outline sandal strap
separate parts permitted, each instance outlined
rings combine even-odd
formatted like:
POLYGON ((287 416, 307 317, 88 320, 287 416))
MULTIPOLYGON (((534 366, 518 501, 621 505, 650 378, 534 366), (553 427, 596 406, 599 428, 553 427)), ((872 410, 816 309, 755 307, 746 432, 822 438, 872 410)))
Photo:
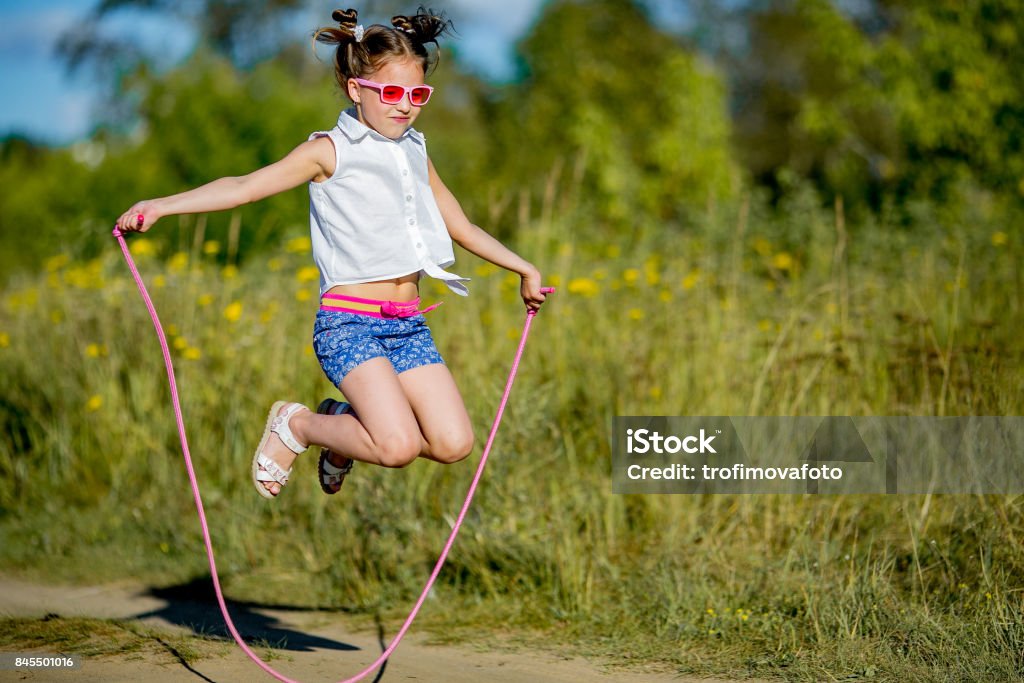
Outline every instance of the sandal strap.
POLYGON ((317 413, 327 415, 340 415, 350 413, 355 414, 349 403, 328 398, 321 402, 317 409, 317 413))
POLYGON ((258 481, 273 481, 285 486, 293 469, 285 470, 277 463, 268 456, 261 452, 257 457, 257 462, 261 469, 257 472, 256 477, 258 481))
POLYGON ((327 457, 325 457, 322 463, 323 472, 328 476, 346 475, 352 471, 354 461, 350 459, 342 466, 340 468, 333 465, 327 457))
POLYGON ((277 434, 285 445, 296 454, 302 454, 309 446, 299 443, 291 431, 289 425, 290 418, 298 411, 305 408, 301 403, 293 403, 284 412, 273 419, 271 426, 271 431, 277 434))

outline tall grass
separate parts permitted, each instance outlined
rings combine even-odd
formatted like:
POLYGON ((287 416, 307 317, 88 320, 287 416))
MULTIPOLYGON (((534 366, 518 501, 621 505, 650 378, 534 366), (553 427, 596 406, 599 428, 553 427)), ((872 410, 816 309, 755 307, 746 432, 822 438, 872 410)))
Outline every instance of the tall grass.
MULTIPOLYGON (((842 211, 790 210, 784 224, 748 202, 713 207, 677 236, 641 223, 630 236, 594 243, 599 230, 576 205, 522 207, 516 246, 560 288, 540 315, 483 485, 422 623, 455 637, 510 626, 625 661, 659 661, 683 671, 778 676, 791 680, 1010 680, 1024 675, 1024 513, 1021 497, 915 496, 612 496, 608 437, 614 415, 1003 415, 1019 413, 1022 404, 1020 238, 998 228, 950 230, 925 244, 897 232, 846 227, 842 211)), ((434 561, 467 486, 475 460, 447 468, 423 461, 399 472, 359 465, 338 497, 319 493, 312 452, 298 460, 297 474, 280 499, 269 503, 252 492, 248 465, 269 404, 278 398, 314 403, 338 392, 324 380, 308 344, 317 289, 304 238, 285 239, 273 258, 233 266, 229 246, 204 241, 200 224, 185 224, 185 243, 137 236, 129 240, 171 338, 189 435, 226 589, 236 599, 403 615, 434 561)), ((85 264, 58 253, 38 276, 16 281, 4 292, 0 325, 0 505, 1 567, 81 582, 133 575, 156 583, 184 581, 207 572, 181 459, 162 366, 148 319, 112 241, 108 255, 85 264)), ((471 298, 453 300, 431 315, 432 327, 481 434, 493 415, 523 317, 517 279, 464 255, 456 270, 474 275, 471 298)), ((425 299, 442 295, 428 282, 425 299)))

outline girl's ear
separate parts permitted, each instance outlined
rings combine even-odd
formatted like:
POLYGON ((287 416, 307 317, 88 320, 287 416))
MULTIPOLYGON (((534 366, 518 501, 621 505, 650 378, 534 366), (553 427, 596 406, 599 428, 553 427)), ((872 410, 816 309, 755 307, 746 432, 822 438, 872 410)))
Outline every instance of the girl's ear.
POLYGON ((346 82, 349 99, 355 104, 361 104, 359 94, 359 85, 354 78, 349 78, 346 82))

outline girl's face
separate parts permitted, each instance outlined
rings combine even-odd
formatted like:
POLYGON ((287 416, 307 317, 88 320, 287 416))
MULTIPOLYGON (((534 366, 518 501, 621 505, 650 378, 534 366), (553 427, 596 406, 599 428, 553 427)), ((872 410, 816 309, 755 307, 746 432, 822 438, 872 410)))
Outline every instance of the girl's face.
MULTIPOLYGON (((421 107, 412 104, 408 93, 396 104, 387 104, 382 101, 379 90, 370 86, 360 85, 353 77, 347 82, 349 98, 356 104, 360 121, 382 135, 395 140, 402 136, 419 115, 421 107)), ((383 84, 393 84, 406 87, 410 87, 424 84, 424 73, 420 60, 410 59, 387 62, 375 72, 364 77, 367 80, 383 84)))

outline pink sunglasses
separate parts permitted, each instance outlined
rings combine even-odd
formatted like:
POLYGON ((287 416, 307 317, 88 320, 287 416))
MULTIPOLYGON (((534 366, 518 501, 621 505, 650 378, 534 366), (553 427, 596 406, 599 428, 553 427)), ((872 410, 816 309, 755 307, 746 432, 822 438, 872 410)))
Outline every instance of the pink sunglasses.
POLYGON ((426 85, 407 87, 395 84, 383 84, 356 77, 356 82, 361 85, 379 90, 381 102, 387 104, 398 104, 408 95, 412 106, 422 106, 427 103, 433 91, 433 87, 426 85))

